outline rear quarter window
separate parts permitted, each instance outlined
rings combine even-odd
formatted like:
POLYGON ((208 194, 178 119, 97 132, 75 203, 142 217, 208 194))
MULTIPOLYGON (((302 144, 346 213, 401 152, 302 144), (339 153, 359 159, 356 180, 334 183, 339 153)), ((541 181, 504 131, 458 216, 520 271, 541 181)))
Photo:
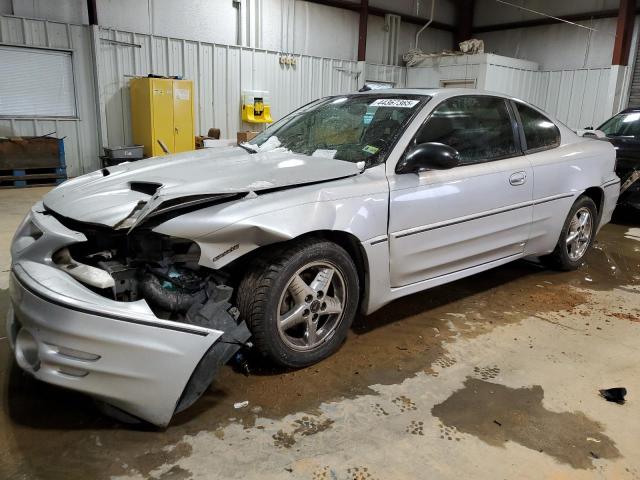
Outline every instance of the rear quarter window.
POLYGON ((520 103, 515 102, 516 107, 520 117, 526 143, 526 152, 539 151, 554 148, 560 146, 560 132, 556 125, 545 116, 532 108, 520 103))

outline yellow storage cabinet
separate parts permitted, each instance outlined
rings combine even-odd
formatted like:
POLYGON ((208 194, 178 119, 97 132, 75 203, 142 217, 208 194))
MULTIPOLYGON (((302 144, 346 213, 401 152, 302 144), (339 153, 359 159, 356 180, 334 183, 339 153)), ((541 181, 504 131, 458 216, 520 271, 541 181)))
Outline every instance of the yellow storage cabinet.
POLYGON ((130 90, 133 139, 134 143, 143 145, 145 157, 156 156, 165 154, 159 142, 165 145, 169 152, 176 153, 195 149, 193 85, 192 81, 145 77, 130 79, 130 90))

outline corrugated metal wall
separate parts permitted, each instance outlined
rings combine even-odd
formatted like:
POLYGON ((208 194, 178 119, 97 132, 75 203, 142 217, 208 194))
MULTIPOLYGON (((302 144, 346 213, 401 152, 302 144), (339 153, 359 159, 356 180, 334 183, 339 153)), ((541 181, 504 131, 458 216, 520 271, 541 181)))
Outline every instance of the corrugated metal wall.
POLYGON ((548 112, 567 125, 572 128, 596 127, 609 117, 611 113, 608 103, 609 68, 565 70, 559 71, 534 71, 517 69, 496 65, 487 65, 486 90, 509 94, 527 101, 548 112))
POLYGON ((612 107, 608 93, 610 68, 565 70, 559 71, 539 71, 536 64, 493 55, 472 55, 464 57, 448 58, 436 61, 431 59, 434 65, 407 68, 407 85, 412 87, 439 88, 441 80, 475 80, 477 87, 486 90, 515 96, 531 103, 550 113, 571 128, 595 127, 611 116, 612 107), (476 61, 486 57, 486 63, 476 61))
MULTIPOLYGON (((238 129, 251 128, 240 123, 240 93, 244 89, 269 91, 273 115, 276 119, 303 104, 321 96, 355 91, 358 87, 358 62, 299 55, 295 66, 280 65, 277 52, 125 32, 95 27, 92 34, 91 27, 0 15, 0 42, 9 45, 62 49, 72 51, 78 119, 0 117, 0 135, 41 135, 53 132, 64 139, 69 176, 75 176, 99 168, 98 124, 101 128, 102 144, 112 146, 131 143, 131 133, 128 82, 130 77, 154 73, 164 75, 179 75, 195 81, 197 132, 203 134, 211 127, 219 127, 225 137, 233 137, 238 129), (93 41, 96 50, 98 101, 96 95, 91 47, 93 41), (140 45, 140 47, 117 45, 101 39, 108 39, 140 45)), ((487 89, 515 95, 538 105, 572 127, 597 126, 611 114, 607 96, 610 68, 555 71, 537 71, 498 65, 486 65, 486 78, 480 79, 484 66, 472 62, 458 65, 437 65, 432 68, 409 68, 371 64, 365 66, 364 80, 392 81, 398 86, 439 87, 442 79, 475 79, 487 89)))
POLYGON ((273 118, 277 119, 294 109, 318 97, 355 91, 358 85, 357 62, 299 55, 295 55, 296 66, 280 65, 278 52, 242 47, 207 43, 98 28, 96 44, 103 146, 131 143, 130 106, 128 83, 131 76, 145 76, 150 73, 162 75, 178 75, 194 81, 196 113, 196 133, 205 134, 210 127, 220 128, 223 137, 233 138, 238 130, 252 128, 241 123, 240 116, 241 90, 265 90, 269 92, 273 118), (140 45, 140 48, 110 43, 102 39, 108 39, 140 45))
POLYGON ((395 88, 404 88, 406 84, 407 68, 399 66, 367 63, 366 62, 365 67, 364 81, 370 81, 389 82, 393 83, 395 88))
POLYGON ((7 45, 39 47, 68 50, 72 52, 73 70, 78 117, 74 119, 58 118, 0 117, 0 136, 42 135, 54 132, 59 137, 64 137, 68 176, 74 176, 94 170, 99 167, 98 158, 98 143, 96 125, 96 107, 92 57, 91 52, 91 42, 88 28, 84 26, 6 16, 0 16, 0 42, 7 45))

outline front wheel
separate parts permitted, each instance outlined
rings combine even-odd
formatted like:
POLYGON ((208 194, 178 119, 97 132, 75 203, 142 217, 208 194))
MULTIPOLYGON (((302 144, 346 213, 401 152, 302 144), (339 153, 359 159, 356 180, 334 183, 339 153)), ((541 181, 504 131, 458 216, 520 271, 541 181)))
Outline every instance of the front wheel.
POLYGON ((314 364, 335 352, 344 341, 357 310, 359 291, 358 275, 353 261, 345 250, 333 242, 305 240, 296 245, 276 248, 252 269, 241 282, 238 291, 238 307, 254 337, 254 342, 262 354, 281 366, 297 368, 314 364))
POLYGON ((557 245, 551 254, 542 259, 551 266, 560 270, 568 271, 577 269, 580 265, 589 248, 592 244, 595 237, 597 217, 597 209, 595 204, 592 199, 582 194, 575 202, 565 222, 557 245))

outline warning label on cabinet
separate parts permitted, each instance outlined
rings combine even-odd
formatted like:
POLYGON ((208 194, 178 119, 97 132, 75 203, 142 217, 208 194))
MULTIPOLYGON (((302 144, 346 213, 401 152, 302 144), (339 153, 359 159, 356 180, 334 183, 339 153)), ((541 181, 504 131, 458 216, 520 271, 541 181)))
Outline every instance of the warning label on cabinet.
POLYGON ((190 98, 190 93, 189 89, 184 89, 176 88, 175 91, 175 98, 178 100, 189 100, 190 98))

